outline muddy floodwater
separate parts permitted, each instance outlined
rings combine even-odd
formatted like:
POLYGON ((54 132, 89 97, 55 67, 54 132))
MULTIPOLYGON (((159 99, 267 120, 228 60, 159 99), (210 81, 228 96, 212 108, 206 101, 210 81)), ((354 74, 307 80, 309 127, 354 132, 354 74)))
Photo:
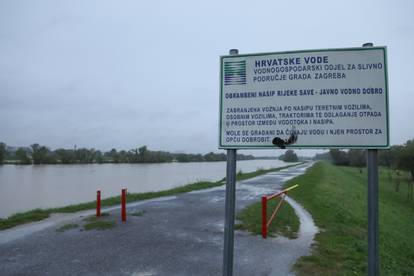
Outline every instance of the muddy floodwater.
MULTIPOLYGON (((139 164, 106 164, 68 165, 32 165, 28 166, 6 165, 0 166, 0 217, 4 218, 18 212, 26 211, 37 208, 45 208, 62 206, 95 200, 97 190, 101 190, 103 198, 119 195, 122 188, 126 188, 131 192, 139 193, 143 192, 164 190, 194 182, 204 180, 216 181, 225 177, 226 162, 192 162, 187 163, 139 164)), ((278 160, 248 160, 237 162, 237 169, 246 172, 251 172, 261 168, 265 169, 284 166, 288 164, 278 160)))

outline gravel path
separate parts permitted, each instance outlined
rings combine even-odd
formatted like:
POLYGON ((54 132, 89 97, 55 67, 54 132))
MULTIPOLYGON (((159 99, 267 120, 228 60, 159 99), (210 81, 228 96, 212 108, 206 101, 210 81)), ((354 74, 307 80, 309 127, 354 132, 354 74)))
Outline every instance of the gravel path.
MULTIPOLYGON (((146 211, 142 216, 129 216, 126 224, 120 223, 119 206, 105 209, 111 215, 105 219, 118 221, 116 227, 102 231, 81 231, 80 227, 57 233, 56 229, 69 222, 83 224, 83 217, 95 214, 93 210, 69 215, 56 215, 44 221, 18 227, 0 232, 0 275, 222 275, 225 186, 163 198, 128 204, 127 213, 146 211)), ((282 237, 263 239, 259 236, 252 235, 244 231, 235 231, 234 275, 292 275, 291 267, 298 258, 309 253, 314 236, 318 231, 309 213, 293 200, 287 197, 287 201, 291 204, 300 219, 299 238, 292 240, 282 237)), ((304 172, 311 164, 309 163, 237 183, 236 209, 239 210, 252 203, 260 200, 261 195, 278 191, 284 182, 304 172)))

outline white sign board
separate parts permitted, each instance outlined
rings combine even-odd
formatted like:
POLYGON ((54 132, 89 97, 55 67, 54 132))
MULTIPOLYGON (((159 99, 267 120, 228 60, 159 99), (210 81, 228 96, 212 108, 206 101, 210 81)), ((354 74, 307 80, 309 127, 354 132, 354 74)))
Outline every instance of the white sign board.
POLYGON ((276 137, 287 140, 293 131, 297 134, 297 142, 287 147, 294 148, 389 148, 388 92, 386 54, 386 47, 369 47, 365 48, 355 48, 333 49, 221 56, 220 95, 219 148, 275 148, 271 141, 276 137))

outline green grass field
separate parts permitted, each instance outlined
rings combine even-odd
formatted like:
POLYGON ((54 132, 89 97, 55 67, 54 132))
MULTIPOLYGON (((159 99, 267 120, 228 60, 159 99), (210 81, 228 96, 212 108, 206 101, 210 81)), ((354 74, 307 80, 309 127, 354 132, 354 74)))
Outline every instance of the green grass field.
MULTIPOLYGON (((316 237, 316 243, 313 248, 311 256, 302 257, 295 265, 296 272, 300 275, 367 275, 367 170, 348 167, 338 167, 321 161, 308 170, 306 174, 291 180, 286 185, 300 184, 300 188, 294 190, 289 195, 305 207, 312 215, 316 224, 321 230, 316 237)), ((379 196, 380 220, 380 235, 379 239, 381 275, 414 275, 414 201, 408 201, 406 197, 407 185, 401 184, 399 193, 394 191, 394 183, 390 183, 387 170, 381 167, 380 172, 380 192, 379 196)))
MULTIPOLYGON (((325 162, 320 162, 311 168, 305 174, 295 178, 285 184, 285 188, 297 184, 301 186, 291 191, 289 195, 307 209, 311 214, 320 231, 316 236, 316 242, 313 247, 311 255, 300 258, 294 268, 298 275, 367 275, 367 173, 366 169, 347 167, 338 167, 325 162)), ((381 167, 379 176, 380 184, 379 204, 380 212, 380 235, 379 239, 381 275, 414 275, 414 201, 407 199, 408 186, 406 181, 407 177, 402 171, 398 177, 394 172, 391 180, 389 170, 381 167), (396 183, 400 183, 398 193, 396 189, 396 183)), ((291 206, 285 205, 281 210, 276 219, 269 229, 270 235, 280 234, 291 238, 295 237, 299 226, 299 222, 291 206)), ((261 234, 261 205, 259 201, 242 210, 236 217, 241 221, 235 228, 247 230, 256 234, 261 234)), ((267 210, 273 210, 275 202, 267 210)))

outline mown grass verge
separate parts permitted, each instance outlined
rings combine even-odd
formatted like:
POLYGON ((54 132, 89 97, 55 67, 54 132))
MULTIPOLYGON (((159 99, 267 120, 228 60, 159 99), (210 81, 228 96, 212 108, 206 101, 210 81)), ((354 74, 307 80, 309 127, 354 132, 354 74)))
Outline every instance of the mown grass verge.
POLYGON ((84 219, 85 223, 86 222, 83 226, 83 228, 85 231, 96 230, 105 230, 113 228, 116 226, 116 222, 114 221, 106 220, 103 218, 98 218, 94 216, 91 216, 84 219))
MULTIPOLYGON (((273 221, 268 228, 268 236, 273 237, 277 235, 281 235, 291 239, 297 238, 300 222, 292 207, 286 202, 284 202, 273 221)), ((254 234, 261 235, 262 233, 262 208, 260 200, 259 202, 249 205, 238 213, 236 218, 241 222, 235 225, 235 229, 246 230, 254 234)), ((267 210, 268 220, 281 199, 279 198, 268 201, 267 210)), ((258 171, 251 173, 254 174, 258 172, 258 171)))
POLYGON ((113 221, 109 221, 97 220, 98 221, 90 222, 86 223, 84 226, 84 230, 88 231, 93 230, 104 230, 113 228, 117 224, 113 221))
MULTIPOLYGON (((285 201, 279 210, 276 217, 270 225, 268 229, 268 236, 272 237, 278 234, 292 239, 296 238, 299 227, 299 220, 292 207, 285 201)), ((240 220, 240 223, 235 225, 235 229, 247 230, 248 231, 255 234, 260 235, 262 234, 262 230, 261 226, 262 220, 262 214, 261 203, 259 202, 251 205, 247 207, 241 211, 237 214, 237 219, 240 220)), ((268 202, 268 217, 272 213, 280 199, 276 200, 272 200, 268 202)))
POLYGON ((42 209, 35 209, 30 211, 22 213, 19 213, 11 216, 6 219, 0 219, 0 230, 6 229, 12 227, 30 222, 32 222, 42 220, 49 217, 50 216, 50 212, 46 210, 42 209))
MULTIPOLYGON (((37 209, 30 211, 13 215, 5 219, 0 219, 0 230, 11 228, 15 226, 48 218, 53 213, 70 213, 92 209, 94 209, 96 205, 95 201, 57 208, 45 209, 37 209)), ((127 202, 146 200, 160 197, 169 196, 192 191, 206 189, 224 185, 224 179, 216 182, 198 182, 162 191, 142 193, 127 193, 127 202)), ((239 181, 244 180, 268 173, 277 171, 298 165, 297 163, 289 166, 264 170, 265 169, 260 169, 254 172, 248 173, 238 173, 236 179, 239 181)), ((120 197, 110 197, 101 201, 101 206, 103 207, 117 205, 121 203, 120 197)))
MULTIPOLYGON (((308 170, 307 173, 289 181, 286 186, 299 184, 300 188, 290 195, 312 214, 316 224, 321 230, 315 237, 317 243, 313 246, 311 255, 300 258, 295 265, 295 269, 298 275, 367 275, 367 184, 366 169, 362 170, 350 167, 338 167, 324 162, 320 162, 308 170)), ((403 184, 398 193, 394 191, 394 185, 390 183, 385 169, 381 168, 379 185, 380 229, 379 245, 380 251, 380 267, 382 275, 414 275, 414 222, 413 218, 414 204, 407 201, 403 184)))

